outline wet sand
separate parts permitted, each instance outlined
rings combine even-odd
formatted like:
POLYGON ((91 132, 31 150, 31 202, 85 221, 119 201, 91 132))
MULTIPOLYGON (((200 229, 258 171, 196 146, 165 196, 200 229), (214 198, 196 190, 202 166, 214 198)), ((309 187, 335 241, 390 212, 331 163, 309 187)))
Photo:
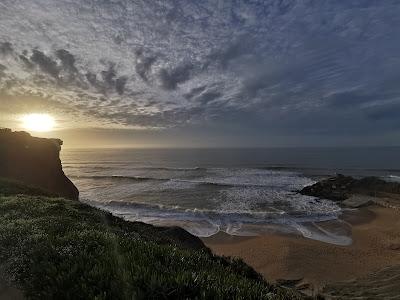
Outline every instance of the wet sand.
POLYGON ((264 276, 266 280, 274 282, 280 279, 293 280, 302 279, 299 284, 311 285, 310 291, 320 291, 322 287, 328 284, 359 278, 380 270, 385 267, 400 265, 400 210, 375 206, 358 210, 345 214, 342 219, 349 224, 353 241, 351 245, 345 246, 336 245, 309 239, 295 235, 267 234, 255 237, 236 237, 223 234, 218 234, 212 237, 203 239, 206 245, 216 254, 228 256, 240 257, 264 276))

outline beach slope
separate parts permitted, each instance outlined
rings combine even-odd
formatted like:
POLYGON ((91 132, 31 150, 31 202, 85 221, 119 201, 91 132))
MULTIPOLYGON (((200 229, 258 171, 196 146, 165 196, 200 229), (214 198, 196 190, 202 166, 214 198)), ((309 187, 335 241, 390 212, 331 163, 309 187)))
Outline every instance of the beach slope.
MULTIPOLYGON (((387 184, 379 180, 370 178, 358 181, 347 177, 339 176, 339 180, 351 182, 350 186, 341 188, 335 184, 334 180, 327 180, 304 190, 315 195, 323 194, 329 196, 345 208, 340 218, 341 223, 346 225, 352 242, 348 245, 337 245, 306 238, 301 235, 273 233, 252 237, 229 236, 225 234, 219 234, 210 238, 203 239, 206 245, 215 253, 219 255, 227 255, 241 258, 264 276, 266 280, 295 287, 312 295, 319 293, 325 294, 327 298, 334 297, 338 299, 352 299, 357 295, 364 295, 369 299, 386 299, 385 297, 399 298, 400 277, 392 275, 400 270, 400 198, 398 194, 398 184, 387 184), (373 192, 367 188, 370 182, 373 192), (374 289, 367 288, 374 285, 374 289), (356 206, 360 208, 348 208, 356 206)), ((329 221, 315 224, 321 228, 330 226, 329 221)))

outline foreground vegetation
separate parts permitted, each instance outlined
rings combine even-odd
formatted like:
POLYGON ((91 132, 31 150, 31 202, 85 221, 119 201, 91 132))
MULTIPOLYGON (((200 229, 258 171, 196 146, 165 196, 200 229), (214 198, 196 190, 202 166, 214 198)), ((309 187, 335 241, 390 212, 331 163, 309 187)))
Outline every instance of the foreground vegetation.
POLYGON ((184 299, 190 298, 203 299, 301 299, 300 295, 293 291, 266 283, 256 272, 241 261, 214 256, 205 248, 196 243, 186 244, 168 230, 139 223, 126 222, 109 214, 76 201, 52 197, 48 193, 10 181, 0 180, 0 270, 9 283, 22 290, 26 298, 35 299, 184 299))

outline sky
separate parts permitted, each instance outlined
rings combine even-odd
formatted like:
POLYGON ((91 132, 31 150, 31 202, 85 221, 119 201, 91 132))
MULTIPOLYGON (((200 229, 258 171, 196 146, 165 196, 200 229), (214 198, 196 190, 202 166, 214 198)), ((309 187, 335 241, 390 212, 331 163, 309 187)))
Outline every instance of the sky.
POLYGON ((57 120, 56 131, 36 135, 61 137, 69 147, 251 147, 312 146, 387 146, 400 145, 400 0, 267 0, 263 1, 183 0, 86 0, 0 0, 0 126, 21 130, 21 115, 31 113, 49 113, 57 120))

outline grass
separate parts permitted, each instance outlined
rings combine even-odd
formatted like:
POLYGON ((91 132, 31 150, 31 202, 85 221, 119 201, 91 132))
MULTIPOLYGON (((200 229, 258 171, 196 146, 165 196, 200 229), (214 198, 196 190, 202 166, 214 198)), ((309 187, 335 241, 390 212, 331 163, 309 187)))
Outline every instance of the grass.
POLYGON ((208 249, 195 246, 191 249, 183 242, 171 235, 166 230, 140 223, 126 222, 107 213, 76 201, 51 197, 45 192, 13 182, 0 180, 0 270, 10 283, 21 290, 28 299, 270 299, 303 299, 297 292, 268 284, 252 269, 240 260, 213 256, 208 249))

